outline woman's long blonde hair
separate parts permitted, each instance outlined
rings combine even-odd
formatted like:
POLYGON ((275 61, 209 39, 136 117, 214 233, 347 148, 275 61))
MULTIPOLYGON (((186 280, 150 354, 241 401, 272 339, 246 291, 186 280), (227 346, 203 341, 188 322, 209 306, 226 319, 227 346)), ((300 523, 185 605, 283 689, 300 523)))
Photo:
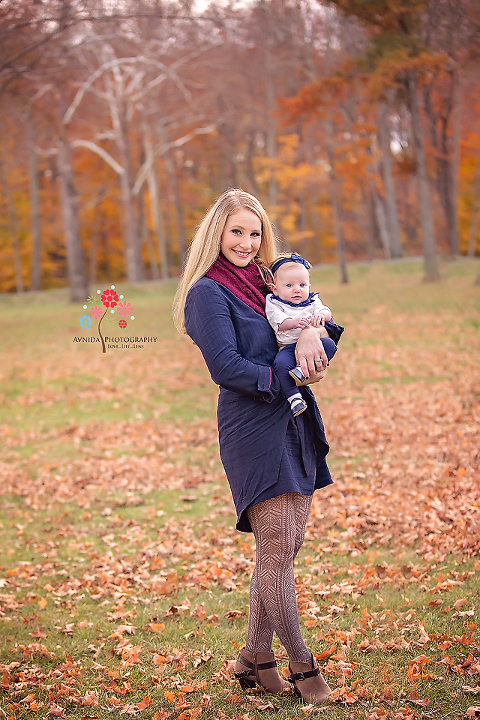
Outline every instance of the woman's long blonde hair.
POLYGON ((212 206, 200 224, 192 241, 173 303, 173 316, 175 325, 180 332, 185 332, 184 321, 184 311, 186 298, 191 286, 206 274, 219 256, 222 236, 227 219, 230 215, 243 208, 251 211, 260 219, 262 226, 261 244, 254 261, 261 266, 269 266, 277 255, 277 241, 272 226, 265 210, 258 200, 252 195, 240 189, 230 189, 223 193, 212 206))

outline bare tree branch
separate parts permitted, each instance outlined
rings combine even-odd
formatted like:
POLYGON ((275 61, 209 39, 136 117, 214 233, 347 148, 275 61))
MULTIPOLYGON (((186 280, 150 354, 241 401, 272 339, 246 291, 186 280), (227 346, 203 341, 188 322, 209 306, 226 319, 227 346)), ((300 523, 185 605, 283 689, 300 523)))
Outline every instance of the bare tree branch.
POLYGON ((87 140, 76 140, 71 143, 71 147, 84 147, 90 150, 98 155, 104 159, 107 163, 117 174, 121 175, 124 173, 124 169, 109 153, 99 146, 92 142, 87 140))
POLYGON ((151 168, 155 157, 161 156, 167 152, 170 149, 182 146, 198 135, 212 133, 216 128, 218 123, 213 123, 208 126, 201 128, 197 128, 188 133, 177 140, 162 144, 155 149, 148 160, 143 165, 140 169, 133 187, 132 194, 137 195, 146 179, 151 168))
POLYGON ((75 111, 86 93, 94 82, 108 69, 114 69, 124 64, 134 64, 142 62, 148 63, 160 68, 164 69, 165 67, 163 63, 141 56, 138 57, 118 58, 109 61, 101 65, 82 85, 78 91, 73 101, 65 113, 63 120, 65 125, 69 123, 75 111))

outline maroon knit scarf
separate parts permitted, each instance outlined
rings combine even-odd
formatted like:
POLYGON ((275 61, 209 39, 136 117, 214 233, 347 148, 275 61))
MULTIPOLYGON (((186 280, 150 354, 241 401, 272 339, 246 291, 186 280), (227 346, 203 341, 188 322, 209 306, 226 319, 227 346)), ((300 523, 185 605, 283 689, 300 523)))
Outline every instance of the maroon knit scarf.
POLYGON ((255 263, 251 262, 245 267, 237 267, 220 254, 215 262, 206 274, 207 277, 219 283, 228 289, 237 297, 258 313, 266 317, 265 312, 265 292, 267 288, 265 281, 259 268, 255 263))

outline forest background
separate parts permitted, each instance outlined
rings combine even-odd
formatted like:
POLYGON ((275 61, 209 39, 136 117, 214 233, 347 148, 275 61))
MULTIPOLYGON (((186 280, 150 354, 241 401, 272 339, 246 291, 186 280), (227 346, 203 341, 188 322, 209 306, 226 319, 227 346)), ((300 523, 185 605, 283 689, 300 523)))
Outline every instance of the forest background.
POLYGON ((314 263, 339 261, 341 282, 348 282, 347 261, 423 254, 425 280, 438 280, 438 255, 479 255, 478 222, 480 199, 480 78, 478 74, 480 10, 475 0, 408 0, 384 2, 373 0, 257 0, 244 4, 210 4, 200 8, 189 2, 79 0, 8 2, 0 2, 0 293, 70 286, 72 301, 85 300, 92 284, 122 281, 135 282, 178 276, 194 228, 215 197, 227 187, 238 186, 260 197, 287 247, 303 253, 314 263))

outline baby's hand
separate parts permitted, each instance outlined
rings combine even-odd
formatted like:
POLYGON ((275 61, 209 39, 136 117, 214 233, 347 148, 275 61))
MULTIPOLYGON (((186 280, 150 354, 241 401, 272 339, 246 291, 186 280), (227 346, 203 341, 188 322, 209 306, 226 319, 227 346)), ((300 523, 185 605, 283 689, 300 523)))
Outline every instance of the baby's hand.
POLYGON ((310 319, 310 322, 311 326, 318 328, 324 326, 325 322, 325 318, 324 316, 320 314, 315 314, 317 315, 313 315, 310 319))
POLYGON ((310 326, 311 322, 308 318, 299 318, 297 321, 296 328, 300 328, 304 329, 310 326))

